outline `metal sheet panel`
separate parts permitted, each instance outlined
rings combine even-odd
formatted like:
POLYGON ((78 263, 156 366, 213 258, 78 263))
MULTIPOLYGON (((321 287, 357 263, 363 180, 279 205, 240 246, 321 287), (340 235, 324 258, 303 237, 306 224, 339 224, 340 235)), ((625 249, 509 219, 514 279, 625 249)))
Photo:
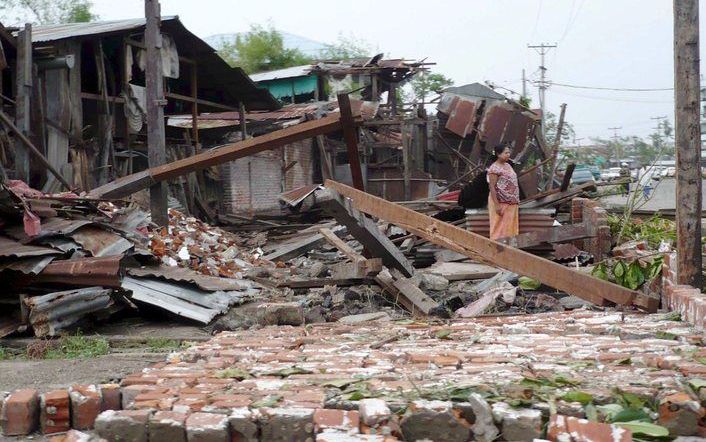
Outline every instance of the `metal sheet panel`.
POLYGON ((15 240, 6 237, 0 236, 0 257, 30 257, 37 256, 58 255, 62 253, 50 248, 23 244, 15 240))
POLYGON ((110 256, 112 257, 88 258, 56 261, 48 265, 34 280, 38 282, 49 282, 69 284, 77 286, 91 286, 120 287, 120 261, 123 256, 110 256))
POLYGON ((32 257, 20 259, 13 258, 0 260, 0 272, 9 271, 19 272, 26 275, 36 275, 42 272, 55 258, 54 256, 43 256, 41 257, 32 257))
POLYGON ((535 123, 535 120, 524 112, 514 111, 511 116, 502 139, 502 143, 510 143, 513 147, 513 156, 517 155, 523 151, 526 146, 527 142, 535 123))
POLYGON ((479 129, 482 138, 486 143, 486 149, 491 149, 501 142, 502 138, 511 116, 512 112, 512 106, 506 103, 498 102, 487 103, 482 117, 479 129))
POLYGON ((132 268, 128 270, 127 274, 137 277, 147 277, 151 276, 162 279, 176 281, 193 283, 201 289, 207 291, 241 291, 250 289, 254 287, 254 283, 249 280, 243 280, 203 275, 192 270, 181 267, 176 267, 161 266, 155 267, 132 268))
POLYGON ((442 94, 440 101, 437 107, 438 111, 447 115, 450 115, 453 110, 456 106, 459 100, 459 96, 452 94, 442 94))
POLYGON ((282 193, 279 197, 279 199, 288 205, 292 207, 296 206, 300 203, 310 195, 319 189, 323 189, 323 186, 316 184, 311 184, 313 185, 304 186, 294 189, 288 192, 282 193))
POLYGON ((111 296, 112 290, 101 287, 90 287, 86 288, 50 293, 45 295, 26 298, 25 304, 29 309, 29 320, 37 337, 56 336, 58 332, 74 324, 87 315, 112 307, 113 303, 111 296))
POLYGON ((9 236, 23 242, 29 242, 44 237, 55 235, 65 235, 74 231, 81 227, 93 223, 90 221, 85 219, 81 220, 79 219, 75 220, 55 217, 41 220, 41 230, 38 236, 30 237, 25 233, 22 225, 14 226, 4 231, 9 236))
POLYGON ((119 235, 95 226, 85 226, 70 234, 72 238, 94 257, 101 257, 122 255, 133 247, 133 243, 119 235))
POLYGON ((470 132, 475 121, 477 106, 477 102, 467 99, 459 99, 453 110, 452 110, 446 125, 446 129, 463 138, 470 132))

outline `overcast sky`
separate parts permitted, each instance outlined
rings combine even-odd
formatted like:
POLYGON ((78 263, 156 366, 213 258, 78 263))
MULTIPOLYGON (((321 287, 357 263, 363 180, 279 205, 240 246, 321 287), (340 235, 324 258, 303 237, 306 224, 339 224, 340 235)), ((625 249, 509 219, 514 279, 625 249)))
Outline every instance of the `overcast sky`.
MULTIPOLYGON (((526 44, 557 43, 559 47, 549 52, 546 63, 548 79, 555 82, 583 86, 622 88, 673 88, 673 39, 672 0, 426 0, 341 2, 334 0, 306 0, 298 2, 279 0, 253 1, 218 0, 162 0, 162 15, 178 15, 188 28, 201 37, 222 33, 245 31, 251 24, 271 21, 278 29, 323 42, 334 42, 340 33, 365 40, 375 48, 393 57, 424 58, 437 63, 436 70, 452 78, 457 85, 488 80, 519 92, 522 86, 521 74, 523 67, 531 79, 538 79, 539 55, 526 44)), ((548 109, 558 114, 560 103, 567 102, 567 118, 575 127, 582 144, 589 143, 588 137, 613 135, 608 127, 622 127, 618 134, 647 136, 655 124, 650 117, 667 116, 673 123, 673 92, 619 92, 569 88, 554 86, 547 91, 548 109)), ((144 14, 143 0, 93 0, 95 12, 103 19, 133 18, 144 14)), ((535 86, 530 85, 534 104, 538 104, 535 86)), ((702 24, 706 9, 705 0, 700 3, 702 24)), ((701 43, 702 59, 706 45, 701 43)))

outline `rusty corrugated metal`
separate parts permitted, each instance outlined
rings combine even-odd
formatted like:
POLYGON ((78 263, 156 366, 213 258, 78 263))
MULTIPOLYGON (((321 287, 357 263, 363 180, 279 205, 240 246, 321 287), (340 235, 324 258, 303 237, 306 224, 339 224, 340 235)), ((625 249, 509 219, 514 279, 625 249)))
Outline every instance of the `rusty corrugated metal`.
POLYGON ((487 103, 483 114, 479 129, 481 136, 486 143, 486 148, 491 149, 501 142, 506 127, 512 114, 512 105, 500 102, 487 103))
POLYGON ((459 98, 455 106, 451 111, 449 118, 446 124, 446 129, 463 138, 471 131, 475 120, 478 103, 472 100, 463 98, 459 98))
POLYGON ((30 238, 24 231, 24 227, 21 225, 14 226, 5 230, 5 233, 9 236, 23 242, 28 242, 43 237, 57 235, 65 235, 74 231, 81 227, 93 223, 88 220, 75 219, 77 220, 56 217, 52 218, 46 218, 41 220, 41 229, 39 235, 30 238))
POLYGON ((112 287, 116 288, 120 287, 120 262, 123 256, 110 256, 112 257, 86 258, 56 261, 50 264, 33 280, 37 282, 70 284, 76 286, 97 286, 112 287))
POLYGON ((319 189, 323 189, 323 186, 316 184, 311 185, 303 186, 281 194, 279 197, 280 200, 285 203, 289 206, 294 207, 300 203, 310 195, 319 189))
POLYGON ((502 138, 502 143, 510 143, 513 147, 513 156, 515 156, 522 152, 526 146, 528 140, 535 126, 535 119, 531 117, 528 113, 522 112, 515 110, 511 115, 502 138))
POLYGON ((55 258, 54 256, 42 256, 38 257, 31 257, 18 259, 16 258, 4 259, 0 260, 0 272, 8 271, 19 272, 26 275, 37 275, 49 265, 55 258))
POLYGON ((133 247, 133 243, 119 235, 98 227, 88 225, 77 230, 70 235, 83 249, 91 253, 92 257, 100 257, 122 255, 133 247))
MULTIPOLYGON (((553 210, 520 209, 519 224, 519 234, 546 229, 552 227, 554 223, 553 210)), ((470 209, 466 211, 466 228, 475 233, 488 237, 490 229, 489 217, 487 209, 470 209)))
POLYGON ((555 259, 562 261, 572 259, 576 257, 585 252, 583 252, 572 243, 567 243, 563 244, 553 244, 553 254, 555 259))
POLYGON ((37 337, 56 336, 58 332, 74 324, 86 316, 106 309, 114 305, 111 296, 112 290, 101 287, 84 288, 46 294, 41 296, 29 297, 24 300, 26 306, 29 310, 29 321, 37 337))
POLYGON ((36 246, 23 244, 15 240, 6 237, 0 236, 0 257, 30 257, 54 255, 60 255, 61 253, 53 249, 46 247, 36 246))

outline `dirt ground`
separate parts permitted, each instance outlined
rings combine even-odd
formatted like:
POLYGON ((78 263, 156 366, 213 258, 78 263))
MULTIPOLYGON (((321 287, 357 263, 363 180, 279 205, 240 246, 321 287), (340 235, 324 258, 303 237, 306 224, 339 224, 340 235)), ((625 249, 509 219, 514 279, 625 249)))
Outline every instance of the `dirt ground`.
MULTIPOLYGON (((39 360, 17 359, 0 361, 0 392, 24 388, 34 388, 42 392, 59 388, 64 388, 77 383, 89 384, 117 382, 127 375, 141 370, 153 363, 163 361, 169 350, 164 350, 145 348, 147 340, 158 338, 182 341, 200 341, 208 339, 211 335, 197 326, 176 323, 166 321, 152 322, 137 318, 129 318, 113 323, 85 332, 86 336, 100 335, 111 343, 111 354, 85 359, 57 359, 39 360)), ((25 346, 33 340, 26 338, 0 339, 0 346, 18 348, 25 346)))

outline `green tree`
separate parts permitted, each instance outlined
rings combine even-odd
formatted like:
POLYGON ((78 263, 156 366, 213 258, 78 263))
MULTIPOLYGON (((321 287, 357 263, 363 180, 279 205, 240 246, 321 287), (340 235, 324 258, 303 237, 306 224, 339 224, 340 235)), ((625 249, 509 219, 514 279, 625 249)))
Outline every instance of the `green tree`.
POLYGON ((298 49, 288 49, 284 47, 282 35, 270 24, 265 26, 254 24, 246 34, 238 35, 234 41, 224 42, 222 47, 217 53, 232 66, 238 66, 244 69, 248 74, 307 64, 313 61, 298 49))
POLYGON ((339 34, 337 42, 332 44, 327 44, 320 53, 320 58, 327 60, 346 60, 358 58, 366 58, 372 56, 372 47, 365 41, 352 36, 347 37, 342 34, 339 34))
POLYGON ((0 0, 0 9, 3 21, 16 23, 31 22, 41 24, 56 24, 82 22, 88 22, 97 20, 98 16, 92 12, 93 3, 89 0, 0 0), (14 17, 10 16, 15 13, 14 17))
MULTIPOLYGON (((545 120, 545 136, 546 142, 553 146, 556 138, 556 133, 558 129, 558 125, 557 116, 548 110, 545 120)), ((560 139, 560 145, 565 145, 573 142, 575 138, 575 131, 572 124, 565 120, 564 123, 560 139)))
POLYGON ((440 94, 442 90, 453 85, 453 80, 452 80, 440 73, 420 72, 414 76, 410 82, 415 99, 420 103, 425 103, 427 96, 432 93, 436 94, 440 94))

